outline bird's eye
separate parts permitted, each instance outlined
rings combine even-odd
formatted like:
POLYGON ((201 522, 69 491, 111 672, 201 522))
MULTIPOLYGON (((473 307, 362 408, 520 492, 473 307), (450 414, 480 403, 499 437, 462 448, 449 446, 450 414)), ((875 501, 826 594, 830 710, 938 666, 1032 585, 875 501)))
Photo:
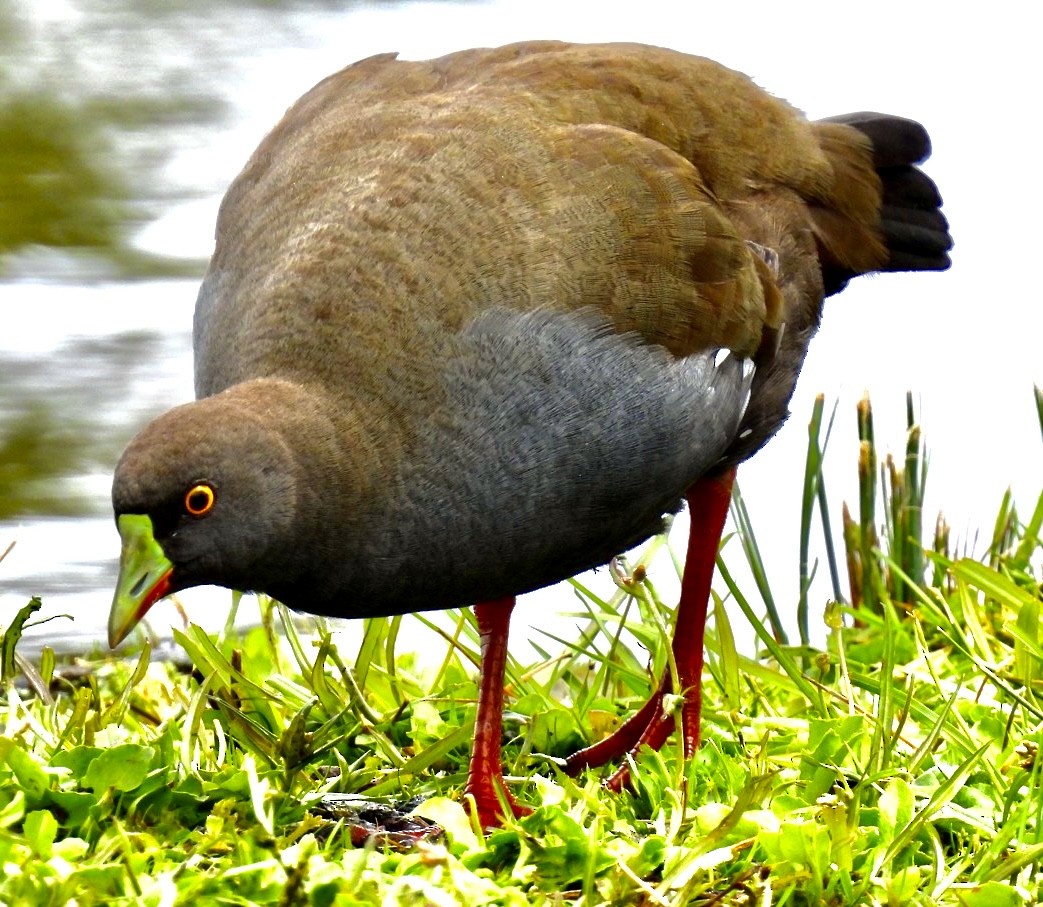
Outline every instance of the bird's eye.
POLYGON ((193 516, 198 517, 205 515, 211 510, 215 502, 215 492, 209 484, 197 484, 187 491, 184 498, 184 506, 187 513, 193 516))

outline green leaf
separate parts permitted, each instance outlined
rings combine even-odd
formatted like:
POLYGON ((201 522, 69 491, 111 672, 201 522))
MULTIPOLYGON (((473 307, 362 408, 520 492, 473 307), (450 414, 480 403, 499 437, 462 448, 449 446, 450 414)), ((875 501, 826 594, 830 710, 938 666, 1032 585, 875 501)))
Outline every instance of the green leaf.
POLYGON ((1009 578, 986 565, 964 557, 953 564, 952 571, 957 577, 964 580, 998 602, 1002 603, 1017 611, 1023 607, 1030 607, 1039 603, 1037 598, 1018 586, 1009 578))
POLYGON ((32 805, 38 803, 50 787, 50 780, 47 773, 34 758, 31 754, 27 753, 16 741, 0 736, 0 759, 4 759, 13 772, 32 805))
POLYGON ((882 838, 891 838, 909 824, 912 819, 914 808, 914 796, 910 784, 903 778, 893 778, 885 786, 879 798, 879 825, 882 838))
POLYGON ((254 815, 261 826, 270 836, 274 836, 273 815, 267 802, 270 786, 268 779, 259 777, 253 757, 247 756, 243 761, 243 765, 249 785, 250 799, 254 815))
POLYGON ((1007 883, 993 882, 986 883, 972 888, 954 888, 953 892, 961 905, 965 907, 1023 907, 1025 900, 1015 887, 1007 883))
POLYGON ((76 780, 81 780, 92 762, 104 752, 102 748, 95 746, 78 746, 56 753, 51 761, 51 766, 68 768, 76 780))
POLYGON ((648 876, 663 865, 666 855, 666 843, 664 837, 657 835, 653 835, 644 839, 641 843, 637 853, 632 856, 628 862, 628 866, 635 875, 643 878, 648 876))
POLYGON ((87 820, 91 809, 97 804, 97 797, 89 792, 54 790, 49 793, 46 799, 48 806, 55 807, 60 817, 60 826, 78 831, 87 820))
POLYGON ((713 608, 713 616, 719 652, 722 694, 729 710, 736 710, 740 708, 741 679, 739 657, 728 613, 720 597, 714 593, 711 597, 713 608))
POLYGON ((21 790, 15 790, 7 793, 0 805, 0 829, 9 828, 23 821, 25 814, 25 793, 21 790))
POLYGON ((427 799, 415 808, 411 813, 436 823, 445 831, 453 852, 458 854, 481 849, 481 844, 473 831, 470 818, 461 803, 445 797, 436 796, 427 799))
POLYGON ((0 638, 0 682, 6 687, 7 683, 13 681, 16 674, 15 649, 21 638, 25 623, 30 617, 43 606, 40 597, 33 596, 27 605, 19 610, 10 625, 0 638))
POLYGON ((23 829, 27 841, 40 859, 47 860, 51 857, 52 846, 57 835, 58 824, 51 812, 44 810, 38 810, 27 814, 23 829))
POLYGON ((416 746, 428 746, 444 738, 452 729, 446 723, 437 707, 431 702, 422 699, 413 703, 410 716, 411 736, 416 746))
POLYGON ((135 744, 123 744, 103 751, 91 762, 83 776, 83 784, 96 792, 101 792, 111 788, 123 792, 135 790, 142 784, 149 772, 156 751, 151 747, 135 744))

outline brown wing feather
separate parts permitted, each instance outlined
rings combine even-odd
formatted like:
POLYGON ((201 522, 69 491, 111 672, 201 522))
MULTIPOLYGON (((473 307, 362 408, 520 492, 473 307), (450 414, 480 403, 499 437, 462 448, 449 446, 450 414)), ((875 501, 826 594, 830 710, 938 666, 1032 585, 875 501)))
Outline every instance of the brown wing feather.
POLYGON ((269 134, 225 198, 209 293, 232 294, 250 302, 203 315, 200 390, 207 393, 256 373, 296 373, 310 361, 343 361, 357 382, 379 389, 382 355, 425 356, 424 321, 459 327, 487 306, 600 308, 618 331, 633 330, 679 355, 714 346, 756 355, 768 380, 779 386, 761 419, 766 430, 778 423, 826 294, 854 273, 900 264, 913 253, 892 253, 890 243, 919 230, 919 215, 894 217, 888 234, 881 222, 881 182, 869 133, 880 124, 810 123, 795 109, 761 90, 747 77, 702 58, 636 45, 569 45, 551 41, 464 51, 431 61, 405 62, 385 54, 349 67, 320 83, 269 134), (220 332, 221 311, 236 311, 236 355, 208 354, 206 338, 220 332), (402 337, 402 323, 416 324, 413 341, 400 353, 387 349, 386 336, 402 337), (749 243, 777 254, 778 270, 768 269, 749 243), (293 360, 276 339, 295 333, 298 353, 293 360))
POLYGON ((603 307, 619 330, 634 330, 680 354, 717 345, 752 354, 765 328, 784 320, 778 294, 745 246, 746 235, 727 217, 727 201, 764 186, 826 185, 829 167, 808 124, 791 108, 756 88, 747 78, 706 60, 654 48, 540 43, 464 52, 434 61, 407 64, 387 55, 363 61, 329 78, 306 95, 264 141, 226 198, 217 227, 222 240, 213 268, 236 274, 224 291, 250 296, 258 330, 237 332, 245 345, 273 334, 264 301, 288 294, 315 301, 298 313, 308 319, 350 298, 360 337, 377 340, 382 319, 409 306, 460 323, 490 303, 515 306, 603 307), (323 259, 327 286, 310 282, 310 257, 323 259), (344 282, 329 281, 330 261, 344 261, 344 282), (389 300, 385 307, 366 305, 377 297, 389 300), (300 246, 301 257, 277 253, 300 246))

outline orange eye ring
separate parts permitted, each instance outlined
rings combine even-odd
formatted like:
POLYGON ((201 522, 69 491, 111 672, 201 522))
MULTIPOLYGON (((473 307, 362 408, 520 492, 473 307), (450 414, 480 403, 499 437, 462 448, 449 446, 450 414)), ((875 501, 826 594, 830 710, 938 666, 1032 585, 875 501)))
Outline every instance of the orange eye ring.
POLYGON ((184 499, 184 506, 187 513, 195 517, 205 516, 213 507, 215 502, 215 492, 209 484, 200 483, 195 485, 186 492, 184 499))

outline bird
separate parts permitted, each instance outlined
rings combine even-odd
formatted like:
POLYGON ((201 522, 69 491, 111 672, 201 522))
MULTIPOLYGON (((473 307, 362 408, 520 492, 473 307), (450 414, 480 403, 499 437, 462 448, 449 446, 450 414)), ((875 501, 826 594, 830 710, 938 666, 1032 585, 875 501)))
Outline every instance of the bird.
MULTIPOLYGON (((918 166, 932 151, 927 131, 916 121, 869 111, 813 121, 742 74, 705 58, 653 46, 532 41, 413 62, 388 53, 361 60, 321 81, 294 104, 254 152, 220 203, 214 252, 198 294, 193 327, 196 399, 162 414, 133 437, 115 467, 111 499, 123 548, 108 629, 114 647, 163 596, 203 583, 265 593, 301 612, 355 618, 473 605, 482 647, 474 747, 465 788, 466 800, 484 827, 528 812, 504 784, 500 748, 507 637, 516 596, 604 563, 662 529, 664 518, 687 503, 692 523, 672 645, 683 699, 679 722, 686 756, 699 746, 703 628, 715 562, 737 466, 761 449, 780 427, 825 301, 862 273, 946 270, 953 242, 935 182, 918 166)), ((675 727, 662 705, 672 683, 667 675, 652 698, 613 734, 569 758, 570 772, 606 764, 645 745, 660 747, 675 727)), ((617 791, 627 783, 625 767, 606 781, 617 791)))

